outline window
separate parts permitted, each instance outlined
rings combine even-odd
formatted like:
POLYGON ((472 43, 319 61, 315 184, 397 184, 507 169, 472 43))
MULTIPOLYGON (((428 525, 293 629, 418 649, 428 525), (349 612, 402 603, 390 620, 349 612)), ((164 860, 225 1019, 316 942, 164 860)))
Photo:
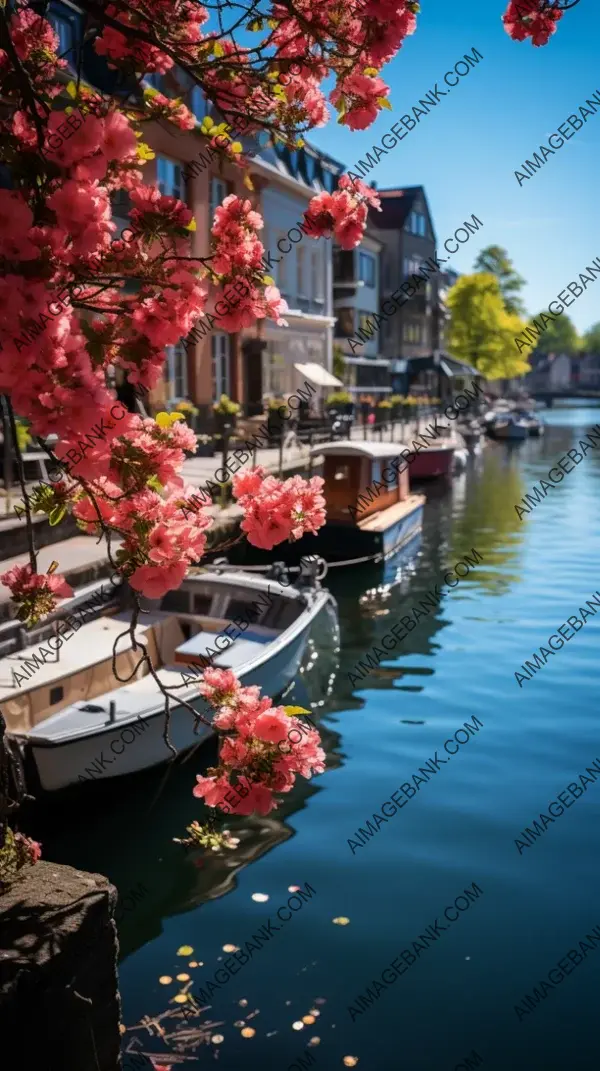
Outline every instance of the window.
POLYGON ((280 231, 276 233, 275 252, 276 256, 278 251, 281 255, 277 266, 278 270, 278 286, 283 297, 289 297, 289 266, 287 254, 281 253, 281 248, 277 246, 277 242, 282 242, 287 236, 286 232, 280 231))
POLYGON ((422 262, 420 258, 416 257, 411 257, 409 258, 404 258, 404 275, 406 279, 413 274, 418 274, 422 262))
POLYGON ((342 307, 337 310, 336 337, 352 337, 354 333, 354 309, 350 307, 342 307))
POLYGON ((229 396, 229 349, 230 341, 228 333, 218 332, 213 334, 211 339, 212 361, 213 401, 217 403, 223 393, 229 396))
POLYGON ((366 333, 369 337, 369 341, 376 342, 377 338, 377 331, 374 318, 376 314, 374 312, 359 310, 358 314, 359 324, 359 330, 366 330, 366 333))
POLYGON ((317 248, 311 251, 311 266, 312 290, 314 302, 320 305, 324 305, 323 270, 323 259, 321 249, 317 248))
POLYGON ((75 62, 75 26, 73 21, 65 16, 50 14, 48 19, 58 36, 58 42, 57 53, 60 59, 64 59, 73 66, 75 62))
POLYGON ((405 342, 420 343, 423 339, 423 328, 422 324, 408 323, 403 324, 403 338, 405 342))
POLYGON ((64 694, 64 690, 62 686, 58 686, 50 689, 50 697, 49 699, 50 705, 55 705, 63 699, 64 694))
POLYGON ((195 85, 191 89, 189 101, 189 106, 196 119, 200 121, 208 114, 209 108, 209 104, 203 92, 199 86, 195 85))
POLYGON ((215 214, 216 208, 220 205, 227 195, 227 185, 223 180, 216 178, 211 178, 210 187, 210 193, 209 212, 211 224, 215 214))
POLYGON ((324 168, 323 173, 324 185, 328 192, 332 193, 337 185, 337 179, 334 173, 324 168))
POLYGON ((184 344, 180 342, 175 345, 166 346, 165 378, 167 382, 169 399, 173 401, 187 398, 187 356, 184 344))
POLYGON ((372 255, 363 252, 359 252, 359 279, 364 282, 367 287, 375 287, 375 259, 372 255))
POLYGON ((306 275, 305 271, 306 249, 300 245, 297 249, 297 295, 304 298, 307 296, 306 275))
POLYGON ((304 154, 304 169, 307 180, 309 184, 313 183, 315 177, 316 165, 316 160, 311 154, 305 151, 304 154))
POLYGON ((145 82, 151 87, 162 93, 163 95, 167 96, 169 95, 166 89, 165 76, 157 72, 149 72, 144 77, 145 82))
POLYGON ((157 184, 161 194, 178 198, 184 200, 185 198, 184 184, 181 165, 164 156, 157 156, 157 184))
POLYGON ((426 237, 427 232, 425 216, 421 214, 413 211, 409 214, 405 229, 410 233, 424 237, 426 237))

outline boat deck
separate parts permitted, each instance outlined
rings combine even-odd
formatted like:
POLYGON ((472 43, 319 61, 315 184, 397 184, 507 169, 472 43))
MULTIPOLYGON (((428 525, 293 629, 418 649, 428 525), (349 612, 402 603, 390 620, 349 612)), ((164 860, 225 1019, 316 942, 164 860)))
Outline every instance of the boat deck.
MULTIPOLYGON (((118 645, 118 654, 133 650, 130 633, 125 631, 130 620, 129 614, 119 614, 112 617, 102 617, 84 624, 74 633, 64 640, 56 654, 47 640, 0 659, 0 703, 21 695, 31 687, 36 688, 57 683, 66 677, 97 665, 111 657, 114 643, 120 633, 125 633, 118 645), (53 656, 53 661, 44 661, 44 654, 39 654, 40 648, 53 656), (15 682, 12 670, 28 683, 15 682), (37 662, 33 657, 37 654, 37 662)), ((157 619, 157 615, 147 614, 135 630, 135 639, 143 642, 145 634, 157 619)))
POLYGON ((397 503, 365 518, 357 523, 358 528, 364 532, 381 532, 400 521, 426 502, 426 496, 421 494, 412 494, 405 500, 397 503))

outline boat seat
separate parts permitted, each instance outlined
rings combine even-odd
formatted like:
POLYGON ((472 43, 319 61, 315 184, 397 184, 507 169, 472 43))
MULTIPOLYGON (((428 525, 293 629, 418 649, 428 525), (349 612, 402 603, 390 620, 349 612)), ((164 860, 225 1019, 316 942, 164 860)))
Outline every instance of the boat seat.
MULTIPOLYGON (((242 634, 231 641, 230 646, 219 651, 216 642, 217 634, 203 629, 175 649, 174 656, 175 663, 180 664, 184 663, 202 665, 207 657, 208 652, 217 652, 211 656, 211 664, 220 668, 232 668, 259 654, 266 644, 271 643, 279 634, 279 630, 251 627, 242 634)), ((232 638, 225 636, 228 641, 232 638)))

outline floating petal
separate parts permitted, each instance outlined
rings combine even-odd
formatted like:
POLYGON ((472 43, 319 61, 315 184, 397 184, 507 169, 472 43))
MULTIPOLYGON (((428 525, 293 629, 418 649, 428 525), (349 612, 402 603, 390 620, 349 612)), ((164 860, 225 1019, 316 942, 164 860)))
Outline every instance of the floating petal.
POLYGON ((182 945, 177 951, 176 955, 187 956, 193 954, 193 948, 188 945, 182 945))
POLYGON ((167 985, 171 983, 173 980, 171 976, 165 975, 159 977, 159 983, 163 985, 167 985))
POLYGON ((249 1027, 245 1027, 245 1028, 241 1030, 241 1035, 246 1038, 249 1038, 254 1036, 256 1032, 254 1028, 249 1027))
POLYGON ((257 902, 266 902, 269 898, 269 894, 259 893, 253 893, 251 898, 257 902))

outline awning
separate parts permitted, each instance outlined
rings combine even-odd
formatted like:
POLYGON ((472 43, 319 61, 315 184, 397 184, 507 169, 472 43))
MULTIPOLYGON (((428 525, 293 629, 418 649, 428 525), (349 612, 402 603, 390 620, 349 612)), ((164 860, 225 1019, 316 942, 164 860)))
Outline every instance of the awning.
POLYGON ((455 360, 445 355, 440 359, 440 366, 445 375, 450 378, 457 376, 463 376, 468 375, 475 376, 482 375, 475 369, 466 363, 455 360))
POLYGON ((293 366, 298 372, 311 382, 317 386, 324 387, 339 387, 343 386, 343 382, 333 375, 320 365, 316 363, 298 363, 293 366))

